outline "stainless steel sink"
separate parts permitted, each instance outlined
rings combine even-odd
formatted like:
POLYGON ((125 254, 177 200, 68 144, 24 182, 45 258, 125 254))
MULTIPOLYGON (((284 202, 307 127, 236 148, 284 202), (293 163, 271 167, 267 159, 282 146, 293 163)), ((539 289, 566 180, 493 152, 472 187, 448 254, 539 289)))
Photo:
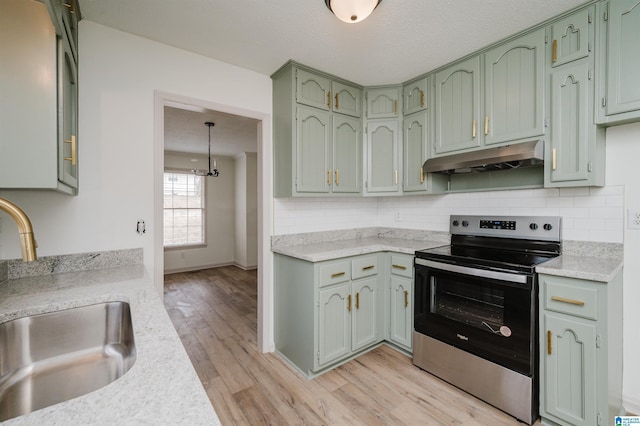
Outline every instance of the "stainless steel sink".
POLYGON ((126 373, 135 364, 136 352, 129 304, 125 302, 108 302, 26 317, 0 324, 0 422, 5 420, 92 392, 114 381, 126 373))

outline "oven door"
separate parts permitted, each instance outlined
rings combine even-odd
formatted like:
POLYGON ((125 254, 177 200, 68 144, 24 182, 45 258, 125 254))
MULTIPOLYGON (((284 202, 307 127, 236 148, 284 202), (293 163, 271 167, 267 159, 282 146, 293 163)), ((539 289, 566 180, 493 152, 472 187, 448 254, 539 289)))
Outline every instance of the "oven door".
POLYGON ((495 271, 416 258, 415 263, 414 326, 416 331, 528 376, 534 375, 536 362, 537 312, 537 288, 536 275, 495 271))

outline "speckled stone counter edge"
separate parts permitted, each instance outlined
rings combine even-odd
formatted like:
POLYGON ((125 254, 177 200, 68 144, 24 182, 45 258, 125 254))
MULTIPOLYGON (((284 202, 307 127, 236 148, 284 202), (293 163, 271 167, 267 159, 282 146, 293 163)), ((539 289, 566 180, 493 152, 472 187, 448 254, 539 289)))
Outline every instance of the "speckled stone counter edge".
MULTIPOLYGON (((83 253, 42 257, 33 262, 24 262, 19 259, 4 261, 6 265, 6 275, 5 279, 13 279, 71 272, 83 271, 139 264, 143 262, 143 248, 136 248, 134 249, 129 249, 83 253)), ((3 282, 2 275, 2 262, 0 262, 0 282, 3 282)))
POLYGON ((8 279, 8 273, 7 262, 5 261, 0 260, 0 284, 4 282, 8 279))

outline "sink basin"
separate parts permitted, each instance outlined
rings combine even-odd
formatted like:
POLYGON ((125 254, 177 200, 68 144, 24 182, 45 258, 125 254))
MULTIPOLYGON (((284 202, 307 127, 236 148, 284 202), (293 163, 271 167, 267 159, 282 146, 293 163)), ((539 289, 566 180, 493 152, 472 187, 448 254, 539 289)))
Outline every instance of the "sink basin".
POLYGON ((0 324, 0 422, 5 420, 92 392, 114 381, 125 374, 135 364, 136 352, 129 304, 125 302, 108 302, 26 317, 0 324))

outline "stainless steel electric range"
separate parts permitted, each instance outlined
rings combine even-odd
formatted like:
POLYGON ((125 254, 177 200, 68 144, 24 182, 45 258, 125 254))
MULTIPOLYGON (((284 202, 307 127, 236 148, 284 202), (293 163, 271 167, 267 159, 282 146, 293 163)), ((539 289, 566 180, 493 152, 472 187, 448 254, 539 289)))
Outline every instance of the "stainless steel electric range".
POLYGON ((561 254, 561 217, 450 216, 451 245, 415 252, 414 345, 413 364, 501 409, 522 421, 532 424, 538 416, 538 283, 534 267, 561 254))

